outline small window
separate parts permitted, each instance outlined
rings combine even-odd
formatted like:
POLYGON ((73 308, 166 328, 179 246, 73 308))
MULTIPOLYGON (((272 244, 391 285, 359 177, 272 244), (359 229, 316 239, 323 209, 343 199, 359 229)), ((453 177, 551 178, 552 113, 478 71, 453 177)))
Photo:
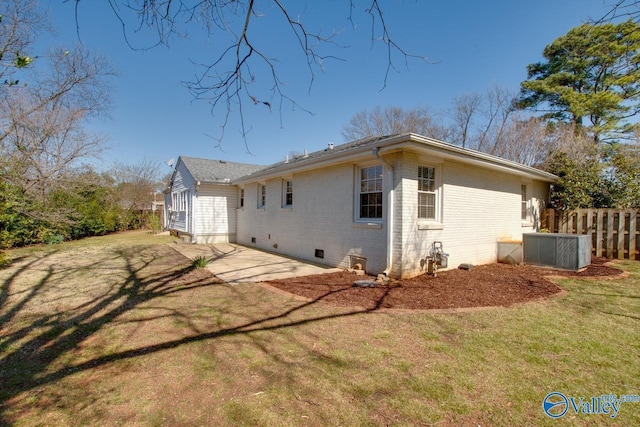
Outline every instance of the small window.
POLYGON ((527 186, 528 185, 525 184, 521 185, 521 219, 524 221, 528 220, 529 216, 528 201, 527 186))
POLYGON ((244 207, 244 189, 241 188, 239 194, 239 206, 240 208, 244 207))
POLYGON ((383 210, 383 195, 382 191, 383 187, 383 167, 381 165, 370 167, 360 169, 359 212, 359 218, 364 219, 381 219, 383 210))
POLYGON ((293 203, 293 181, 288 180, 284 182, 284 206, 289 207, 291 207, 293 203))
POLYGON ((189 194, 189 190, 185 190, 183 193, 183 204, 182 209, 183 211, 187 211, 188 205, 189 194))
POLYGON ((436 204, 437 200, 435 176, 435 168, 431 167, 419 166, 418 169, 418 218, 423 219, 436 220, 437 216, 437 208, 436 204))
POLYGON ((266 203, 266 185, 260 184, 258 186, 258 208, 264 208, 266 203))
POLYGON ((184 190, 176 193, 172 193, 172 206, 175 211, 187 211, 188 200, 189 190, 184 190))

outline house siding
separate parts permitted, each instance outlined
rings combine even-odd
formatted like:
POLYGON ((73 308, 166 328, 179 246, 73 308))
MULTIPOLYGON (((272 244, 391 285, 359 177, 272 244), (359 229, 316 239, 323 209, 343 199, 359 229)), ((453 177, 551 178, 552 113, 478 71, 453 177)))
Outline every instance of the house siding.
POLYGON ((196 192, 195 203, 195 209, 197 213, 194 223, 195 238, 197 243, 203 244, 236 242, 236 223, 237 187, 226 185, 203 185, 199 186, 196 192))
POLYGON ((193 224, 193 211, 192 207, 193 205, 194 189, 195 183, 193 178, 185 166, 183 162, 178 162, 173 178, 171 192, 168 197, 171 208, 170 218, 168 222, 168 228, 186 233, 192 233, 190 225, 193 224), (172 206, 172 198, 171 194, 178 193, 185 190, 190 190, 190 196, 188 199, 187 211, 176 211, 176 207, 172 206))
POLYGON ((268 180, 261 183, 266 185, 266 204, 264 208, 258 208, 258 181, 244 184, 245 196, 244 207, 238 209, 238 242, 247 245, 330 266, 345 268, 350 267, 350 254, 365 258, 368 271, 380 272, 386 268, 386 218, 379 224, 371 226, 354 220, 356 164, 344 164, 268 180), (283 208, 283 183, 287 180, 293 180, 293 203, 291 207, 283 208), (315 249, 324 250, 324 258, 315 258, 315 249))
POLYGON ((401 235, 394 239, 394 272, 401 272, 400 277, 410 277, 424 272, 424 261, 434 241, 442 241, 444 252, 449 253, 449 268, 454 268, 462 263, 483 264, 497 261, 497 240, 521 240, 523 232, 535 231, 539 226, 539 204, 546 200, 548 185, 542 182, 524 180, 518 175, 500 172, 450 161, 441 161, 404 152, 397 168, 397 201, 395 212, 398 222, 394 229, 401 235), (417 218, 417 170, 419 165, 435 166, 439 176, 440 192, 439 196, 440 222, 429 223, 417 218), (534 209, 533 223, 525 225, 521 219, 521 185, 526 183, 531 190, 531 204, 534 209))

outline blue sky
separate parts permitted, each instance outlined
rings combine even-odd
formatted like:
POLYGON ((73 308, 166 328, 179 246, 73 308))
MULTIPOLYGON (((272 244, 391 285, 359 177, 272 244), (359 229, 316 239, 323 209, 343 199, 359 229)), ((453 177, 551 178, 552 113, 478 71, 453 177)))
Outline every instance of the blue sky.
MULTIPOLYGON (((189 38, 175 39, 169 48, 162 47, 136 52, 126 45, 120 24, 104 1, 82 1, 79 10, 79 31, 83 44, 109 57, 120 76, 112 80, 112 118, 93 122, 89 130, 107 135, 110 148, 96 164, 107 167, 116 159, 131 163, 147 159, 162 162, 182 155, 268 165, 281 160, 291 151, 314 151, 325 147, 328 142, 342 143, 341 130, 352 115, 364 108, 395 106, 410 108, 426 106, 438 111, 449 108, 454 97, 471 92, 483 92, 495 83, 515 91, 526 77, 526 65, 540 60, 543 47, 591 17, 598 18, 606 13, 608 0, 495 0, 489 1, 381 0, 391 35, 405 50, 428 57, 429 63, 411 59, 406 67, 401 57, 394 57, 399 70, 389 73, 386 88, 382 89, 386 65, 386 49, 380 42, 372 45, 370 23, 363 14, 356 15, 356 29, 348 22, 348 0, 286 1, 303 7, 298 10, 302 22, 311 30, 338 31, 340 48, 323 48, 325 52, 338 56, 345 61, 327 60, 309 91, 309 74, 300 55, 283 27, 274 27, 271 20, 277 15, 267 2, 260 2, 264 16, 256 19, 255 37, 278 59, 283 83, 288 95, 312 114, 283 105, 282 124, 276 107, 271 112, 262 105, 245 105, 245 116, 250 132, 247 137, 248 151, 240 134, 237 121, 229 122, 221 146, 208 135, 218 136, 222 117, 212 113, 208 102, 194 100, 183 84, 197 74, 193 63, 210 61, 228 42, 228 34, 218 33, 208 41, 196 27, 191 27, 189 38)), ((56 29, 56 43, 69 44, 77 41, 73 1, 48 0, 41 3, 48 9, 56 29)), ((148 36, 130 30, 132 43, 142 47, 149 44, 148 36)))

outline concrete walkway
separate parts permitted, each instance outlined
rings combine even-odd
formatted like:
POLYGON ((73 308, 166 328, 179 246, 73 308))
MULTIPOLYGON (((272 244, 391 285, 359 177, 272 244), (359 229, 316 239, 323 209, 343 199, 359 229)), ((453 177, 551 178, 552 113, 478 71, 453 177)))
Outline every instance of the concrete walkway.
POLYGON ((267 281, 277 279, 341 271, 340 269, 324 267, 239 245, 225 243, 206 245, 176 243, 171 246, 190 260, 201 255, 211 260, 207 267, 215 276, 230 284, 267 281))

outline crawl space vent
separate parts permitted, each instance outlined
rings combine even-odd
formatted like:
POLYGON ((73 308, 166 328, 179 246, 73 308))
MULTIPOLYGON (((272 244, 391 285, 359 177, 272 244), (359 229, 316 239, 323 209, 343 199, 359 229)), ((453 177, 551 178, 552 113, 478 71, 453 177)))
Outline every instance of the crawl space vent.
POLYGON ((358 256, 351 255, 350 258, 350 269, 361 270, 366 271, 366 258, 358 256))

